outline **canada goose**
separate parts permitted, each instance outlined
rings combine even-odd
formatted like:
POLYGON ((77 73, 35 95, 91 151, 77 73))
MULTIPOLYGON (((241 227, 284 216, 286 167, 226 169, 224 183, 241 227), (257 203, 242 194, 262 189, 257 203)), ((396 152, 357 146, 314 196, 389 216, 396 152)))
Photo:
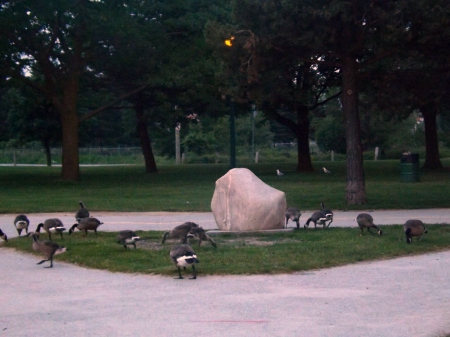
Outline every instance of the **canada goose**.
POLYGON ((97 218, 91 217, 86 217, 88 218, 83 218, 79 220, 79 223, 73 225, 69 230, 69 234, 70 236, 73 232, 75 228, 76 228, 81 231, 85 231, 85 236, 87 236, 87 231, 90 230, 94 231, 96 236, 97 236, 97 228, 104 222, 100 222, 97 218))
POLYGON ((363 229, 367 227, 367 231, 370 232, 370 228, 374 228, 377 229, 379 235, 381 236, 383 233, 381 229, 373 223, 373 218, 370 214, 364 213, 360 213, 355 220, 358 224, 361 230, 361 234, 363 234, 363 229))
POLYGON ((193 277, 189 279, 196 279, 196 275, 195 264, 200 262, 199 261, 194 251, 188 244, 183 244, 173 247, 170 252, 170 257, 175 266, 177 267, 179 275, 178 279, 183 279, 181 272, 180 267, 192 266, 193 272, 193 277))
POLYGON ((322 168, 325 174, 326 173, 331 173, 331 171, 330 171, 324 167, 322 168))
POLYGON ((8 240, 7 241, 7 236, 0 228, 0 238, 1 238, 5 241, 7 242, 8 240))
POLYGON ((63 233, 66 229, 60 220, 56 218, 52 218, 44 221, 44 223, 40 223, 37 227, 35 233, 35 234, 39 236, 40 234, 40 229, 43 228, 46 232, 50 240, 51 240, 51 234, 56 234, 56 233, 60 234, 62 240, 63 238, 63 233))
POLYGON ((25 229, 26 233, 28 233, 29 220, 26 215, 21 214, 17 216, 16 217, 14 221, 14 226, 15 226, 19 236, 20 236, 23 229, 25 229))
POLYGON ((316 228, 317 228, 317 224, 322 225, 323 225, 324 230, 327 226, 326 225, 326 221, 328 220, 326 216, 322 211, 319 211, 312 214, 312 215, 307 221, 304 226, 304 228, 305 228, 309 227, 309 223, 312 222, 314 223, 315 227, 316 228))
POLYGON ((162 239, 162 243, 163 243, 169 238, 179 238, 184 245, 187 241, 187 237, 192 228, 197 227, 199 227, 199 225, 195 223, 191 222, 186 222, 181 225, 177 226, 173 229, 170 231, 164 233, 162 239))
POLYGON ((302 213, 300 212, 298 208, 294 207, 289 207, 291 208, 287 208, 285 212, 285 227, 287 228, 288 221, 290 220, 296 222, 297 228, 297 229, 300 227, 299 220, 302 213))
POLYGON ((81 201, 79 201, 80 209, 76 212, 75 217, 77 222, 78 221, 84 218, 88 218, 90 215, 89 211, 85 208, 83 202, 81 201))
POLYGON ((124 231, 120 231, 117 237, 119 243, 123 245, 125 249, 127 249, 127 245, 133 245, 136 250, 136 242, 140 240, 140 238, 134 231, 128 230, 122 230, 124 231))
POLYGON ((418 220, 409 220, 407 221, 406 221, 403 227, 406 236, 406 240, 408 244, 412 242, 412 237, 418 237, 418 241, 420 239, 423 234, 427 233, 427 230, 424 225, 422 221, 418 220))
POLYGON ((66 248, 55 243, 51 241, 39 241, 38 237, 39 236, 34 233, 29 233, 25 236, 32 236, 33 240, 32 246, 33 250, 42 254, 47 258, 37 263, 37 264, 41 264, 47 261, 50 261, 50 266, 44 268, 52 268, 53 266, 53 256, 55 255, 64 253, 66 250, 66 248))
POLYGON ((218 247, 217 246, 215 242, 205 231, 202 227, 193 227, 188 234, 188 237, 194 237, 198 238, 199 242, 198 243, 199 247, 201 245, 202 241, 209 241, 214 248, 218 247))
POLYGON ((327 225, 328 228, 333 221, 333 216, 334 216, 333 212, 329 209, 325 208, 325 206, 323 202, 321 202, 321 210, 325 215, 326 217, 329 222, 327 225))
POLYGON ((282 176, 285 174, 283 173, 282 173, 278 168, 276 171, 278 176, 282 176))

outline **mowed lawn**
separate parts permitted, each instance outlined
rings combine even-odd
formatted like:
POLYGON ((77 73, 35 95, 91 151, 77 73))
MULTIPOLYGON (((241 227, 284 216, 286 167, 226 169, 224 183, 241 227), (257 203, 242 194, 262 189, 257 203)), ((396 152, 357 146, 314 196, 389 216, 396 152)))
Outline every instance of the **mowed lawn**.
MULTIPOLYGON (((78 201, 82 200, 91 211, 211 211, 210 204, 216 181, 229 170, 229 166, 224 164, 206 164, 204 165, 173 165, 159 166, 159 173, 146 173, 143 166, 119 166, 81 167, 81 181, 76 183, 63 182, 60 178, 60 167, 0 167, 0 213, 23 213, 72 211, 78 207, 78 201)), ((384 161, 365 161, 366 188, 368 203, 360 206, 348 206, 345 202, 346 174, 345 162, 314 162, 316 172, 310 173, 295 172, 295 163, 272 164, 255 164, 246 166, 265 183, 286 193, 288 206, 296 206, 303 210, 315 210, 322 201, 332 209, 362 209, 409 209, 449 207, 450 173, 449 169, 436 172, 420 172, 420 183, 403 183, 400 178, 400 165, 398 161, 388 160, 384 161), (323 165, 333 173, 327 175, 321 170, 323 165), (276 168, 285 173, 281 178, 276 175, 276 168)), ((450 167, 450 159, 445 159, 442 164, 450 167)))
MULTIPOLYGON (((191 244, 200 261, 197 267, 199 275, 237 274, 267 274, 288 273, 336 266, 360 262, 446 250, 450 249, 450 225, 427 225, 428 232, 420 240, 414 239, 410 245, 405 242, 402 225, 380 226, 385 234, 381 236, 364 232, 362 236, 358 228, 303 229, 287 232, 270 233, 264 234, 260 233, 220 234, 212 236, 217 245, 216 249, 208 242, 203 242, 200 247, 194 239, 191 244)), ((176 268, 172 264, 169 257, 169 251, 178 241, 171 240, 161 244, 162 231, 136 231, 143 240, 138 242, 137 249, 126 249, 116 241, 117 232, 99 232, 97 237, 91 233, 86 238, 82 232, 76 232, 70 236, 66 234, 63 240, 55 235, 53 241, 68 248, 66 253, 55 256, 55 269, 59 261, 65 261, 82 266, 119 272, 171 275, 176 276, 176 268)), ((9 240, 1 246, 15 248, 25 252, 35 253, 31 249, 32 238, 22 237, 9 240)), ((42 266, 35 266, 39 268, 50 265, 48 261, 42 266)), ((193 271, 189 268, 184 272, 189 274, 193 271)), ((46 234, 41 234, 42 239, 47 239, 46 234)))

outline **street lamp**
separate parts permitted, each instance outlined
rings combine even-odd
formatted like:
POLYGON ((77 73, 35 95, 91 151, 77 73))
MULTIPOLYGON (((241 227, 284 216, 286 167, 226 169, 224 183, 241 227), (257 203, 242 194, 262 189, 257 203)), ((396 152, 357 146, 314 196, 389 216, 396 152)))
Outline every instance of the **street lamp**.
POLYGON ((252 141, 251 155, 252 161, 253 159, 255 154, 254 150, 254 146, 255 128, 255 118, 257 113, 256 109, 256 105, 254 104, 251 105, 252 113, 252 138, 251 143, 252 141))

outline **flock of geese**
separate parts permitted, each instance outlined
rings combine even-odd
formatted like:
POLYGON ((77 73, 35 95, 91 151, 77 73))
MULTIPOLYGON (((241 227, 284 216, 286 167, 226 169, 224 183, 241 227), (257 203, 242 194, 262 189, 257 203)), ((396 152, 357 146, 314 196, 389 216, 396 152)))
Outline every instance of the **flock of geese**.
MULTIPOLYGON (((25 231, 27 237, 31 236, 33 240, 32 245, 33 250, 46 257, 36 264, 40 264, 49 261, 50 265, 43 268, 53 268, 53 256, 66 252, 67 248, 52 241, 52 235, 59 235, 63 240, 63 234, 66 230, 61 220, 56 218, 50 218, 39 224, 34 232, 28 232, 30 221, 26 215, 20 214, 14 218, 14 225, 20 238, 23 231, 25 231), (49 240, 40 241, 41 230, 47 234, 49 240)), ((195 223, 191 222, 186 222, 163 234, 162 243, 169 239, 179 239, 181 244, 174 246, 170 251, 170 258, 172 262, 178 269, 178 279, 182 279, 181 268, 185 268, 192 265, 193 275, 192 279, 196 279, 196 275, 195 264, 199 262, 195 253, 189 243, 188 239, 196 237, 199 245, 204 241, 209 241, 215 249, 217 246, 213 239, 208 236, 202 227, 195 223)), ((86 237, 89 231, 93 231, 97 237, 97 228, 104 223, 94 217, 91 217, 89 212, 84 206, 83 201, 79 202, 80 207, 75 215, 76 223, 69 230, 69 236, 77 229, 84 232, 86 237)), ((117 242, 122 245, 126 250, 129 246, 133 246, 136 250, 136 242, 142 240, 133 230, 121 230, 117 236, 117 242)), ((7 235, 0 228, 0 238, 8 242, 7 235)))
MULTIPOLYGON (((330 209, 326 208, 322 201, 320 211, 314 212, 304 225, 304 228, 308 228, 310 223, 313 222, 316 229, 318 225, 322 225, 324 229, 330 226, 333 221, 333 213, 330 209)), ((404 231, 407 243, 411 243, 413 237, 417 237, 419 239, 424 234, 428 232, 424 224, 421 220, 413 219, 411 220, 407 220, 403 226, 404 231)), ((366 227, 369 233, 372 228, 377 230, 377 234, 381 236, 383 233, 379 227, 375 225, 373 217, 367 213, 362 213, 357 216, 355 220, 361 230, 361 236, 366 227)), ((297 207, 288 207, 285 213, 285 224, 286 228, 289 220, 290 220, 296 223, 296 228, 300 229, 300 217, 302 214, 297 207)))
MULTIPOLYGON (((190 279, 196 279, 197 275, 195 266, 199 261, 195 252, 190 244, 189 239, 194 237, 198 239, 198 245, 207 240, 213 247, 217 247, 215 241, 206 233, 204 229, 194 222, 186 222, 163 234, 161 243, 164 244, 167 239, 179 239, 181 244, 174 246, 170 251, 171 262, 177 267, 179 279, 183 279, 180 268, 192 267, 193 275, 190 279)), ((49 261, 50 265, 44 268, 52 268, 54 255, 65 253, 67 248, 59 245, 52 241, 52 235, 59 235, 63 240, 63 233, 66 229, 61 221, 56 218, 48 219, 38 225, 34 232, 27 232, 30 222, 26 215, 22 214, 15 218, 14 225, 20 238, 23 230, 27 237, 32 236, 32 249, 45 257, 39 264, 49 261), (39 240, 41 230, 45 231, 49 240, 41 241, 39 240)), ((69 236, 76 230, 83 231, 87 237, 88 231, 93 231, 97 237, 97 228, 104 223, 91 216, 80 200, 80 208, 75 215, 76 222, 69 230, 69 236)), ((304 224, 304 228, 308 228, 310 223, 314 223, 316 229, 318 224, 327 229, 333 221, 333 212, 321 202, 321 209, 313 213, 304 224)), ((411 243, 413 237, 419 238, 428 231, 421 220, 407 220, 403 227, 407 243, 411 243)), ((360 213, 355 220, 361 230, 361 236, 366 228, 369 233, 371 229, 375 229, 380 237, 384 232, 374 224, 373 217, 367 213, 360 213)), ((141 239, 133 230, 121 230, 117 236, 117 242, 126 248, 131 245, 136 249, 136 243, 141 239)), ((296 223, 296 228, 300 229, 300 218, 302 214, 297 207, 288 207, 285 213, 285 228, 290 220, 296 223)), ((7 235, 0 229, 0 238, 8 242, 7 235)))

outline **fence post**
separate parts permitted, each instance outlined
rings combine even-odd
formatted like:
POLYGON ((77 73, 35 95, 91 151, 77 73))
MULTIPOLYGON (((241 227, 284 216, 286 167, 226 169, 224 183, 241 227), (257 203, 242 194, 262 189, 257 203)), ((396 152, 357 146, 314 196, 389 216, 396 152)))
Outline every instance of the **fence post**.
POLYGON ((180 130, 181 126, 179 122, 175 128, 175 144, 176 150, 176 162, 175 162, 177 165, 180 164, 180 130))
POLYGON ((258 163, 259 157, 259 151, 256 151, 255 156, 255 163, 258 163))
POLYGON ((334 161, 334 151, 331 151, 331 161, 334 161))
POLYGON ((16 157, 16 150, 14 150, 13 153, 13 166, 17 166, 16 157))
POLYGON ((379 147, 376 147, 375 149, 374 160, 377 161, 378 159, 379 151, 379 147))

